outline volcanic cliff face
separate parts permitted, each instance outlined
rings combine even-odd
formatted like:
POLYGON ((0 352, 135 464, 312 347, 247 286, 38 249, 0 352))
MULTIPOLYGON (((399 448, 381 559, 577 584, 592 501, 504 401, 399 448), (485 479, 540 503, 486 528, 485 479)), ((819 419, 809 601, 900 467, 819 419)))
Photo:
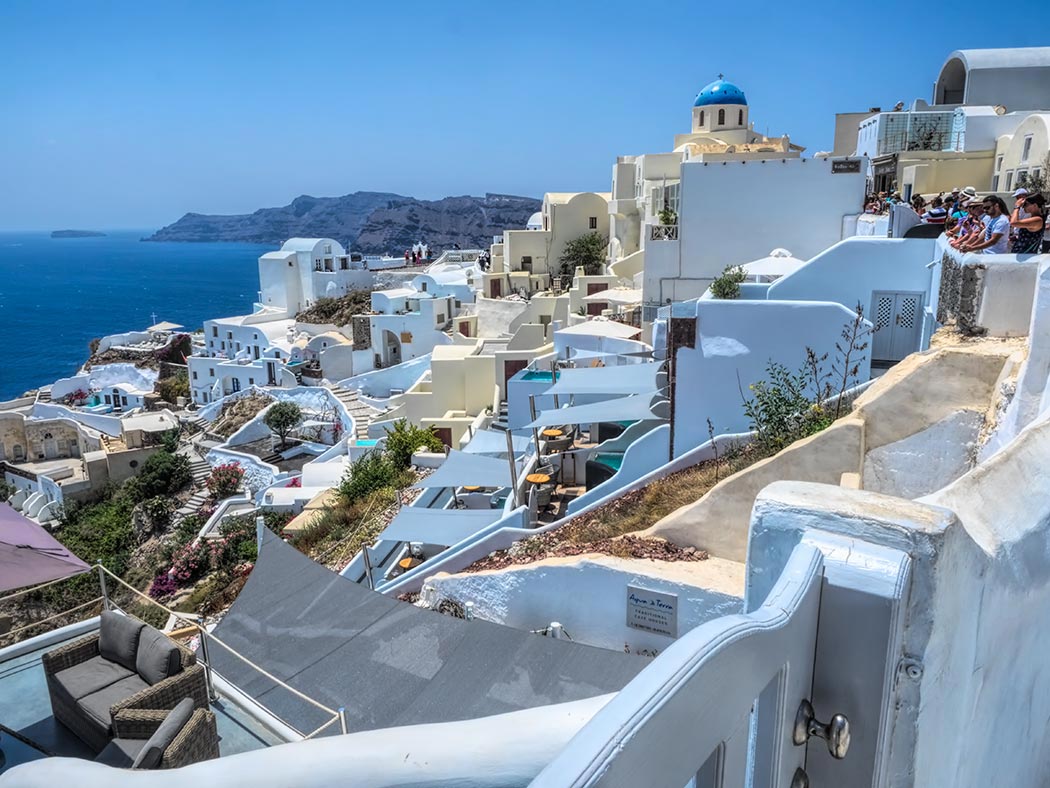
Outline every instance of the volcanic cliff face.
POLYGON ((209 215, 190 213, 144 240, 193 242, 226 241, 277 244, 291 237, 328 237, 340 241, 348 249, 370 254, 387 252, 398 254, 420 241, 426 241, 433 248, 444 249, 458 243, 462 248, 488 248, 492 237, 505 229, 524 228, 530 216, 540 209, 540 201, 532 198, 490 194, 483 197, 461 196, 432 201, 419 200, 390 193, 356 192, 342 197, 320 198, 302 195, 283 207, 261 209, 247 215, 209 215))

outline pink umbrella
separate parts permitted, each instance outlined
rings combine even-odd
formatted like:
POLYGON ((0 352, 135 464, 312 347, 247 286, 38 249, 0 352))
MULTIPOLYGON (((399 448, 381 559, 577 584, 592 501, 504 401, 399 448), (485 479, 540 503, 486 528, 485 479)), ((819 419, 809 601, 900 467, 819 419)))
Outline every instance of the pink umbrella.
POLYGON ((39 525, 25 517, 5 503, 0 503, 0 592, 31 586, 79 574, 90 570, 90 566, 66 549, 39 525))

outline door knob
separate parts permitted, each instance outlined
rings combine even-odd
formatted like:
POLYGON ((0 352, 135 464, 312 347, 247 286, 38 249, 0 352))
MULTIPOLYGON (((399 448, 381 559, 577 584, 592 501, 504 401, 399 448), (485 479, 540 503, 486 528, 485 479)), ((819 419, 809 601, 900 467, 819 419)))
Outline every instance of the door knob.
POLYGON ((850 725, 848 720, 843 714, 835 714, 828 723, 821 723, 816 719, 814 709, 809 700, 802 700, 796 715, 793 733, 793 741, 795 745, 800 746, 806 744, 810 737, 816 736, 826 741, 830 755, 837 759, 843 759, 847 754, 851 740, 850 725))

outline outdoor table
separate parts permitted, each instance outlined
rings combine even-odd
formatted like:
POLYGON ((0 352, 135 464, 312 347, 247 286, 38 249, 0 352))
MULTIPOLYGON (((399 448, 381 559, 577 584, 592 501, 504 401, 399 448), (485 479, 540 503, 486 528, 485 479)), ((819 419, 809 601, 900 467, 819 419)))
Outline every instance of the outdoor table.
POLYGON ((549 483, 551 477, 545 473, 532 473, 526 476, 526 481, 535 485, 539 485, 549 483))
POLYGON ((403 570, 407 571, 421 564, 423 560, 410 556, 402 559, 398 562, 398 567, 403 570))
POLYGON ((17 731, 0 723, 0 773, 4 770, 29 761, 49 757, 54 757, 55 754, 36 742, 17 731))
POLYGON ((465 485, 462 489, 468 492, 476 492, 481 490, 482 488, 481 486, 469 485, 465 485))
POLYGON ((560 437, 564 434, 562 430, 558 429, 550 428, 548 429, 544 429, 541 434, 547 438, 556 438, 560 437))

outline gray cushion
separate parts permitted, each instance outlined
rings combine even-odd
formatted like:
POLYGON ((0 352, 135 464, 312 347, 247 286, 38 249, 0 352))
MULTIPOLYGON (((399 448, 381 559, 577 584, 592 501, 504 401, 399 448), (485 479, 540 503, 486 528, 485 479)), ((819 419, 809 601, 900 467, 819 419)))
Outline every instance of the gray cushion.
POLYGON ((124 678, 135 674, 118 663, 109 661, 98 655, 88 660, 58 672, 51 679, 55 689, 64 695, 70 704, 90 694, 98 691, 124 678))
POLYGON ((156 684, 166 678, 174 675, 181 670, 181 662, 179 650, 172 641, 151 626, 146 626, 141 630, 135 662, 135 667, 138 675, 151 685, 156 684))
POLYGON ((101 613, 100 626, 99 652, 104 658, 122 665, 133 672, 136 668, 136 653, 140 635, 144 624, 128 617, 109 611, 105 611, 101 613))
POLYGON ((193 714, 194 708, 193 699, 184 697, 168 714, 134 760, 131 768, 144 769, 157 769, 161 764, 164 751, 168 748, 193 714))
POLYGON ((88 717, 92 719, 103 728, 108 729, 111 725, 110 707, 115 704, 150 686, 140 677, 136 674, 132 674, 104 688, 77 700, 77 707, 88 717))
POLYGON ((94 758, 95 762, 118 768, 131 768, 135 760, 139 755, 146 744, 146 739, 114 739, 94 758))

